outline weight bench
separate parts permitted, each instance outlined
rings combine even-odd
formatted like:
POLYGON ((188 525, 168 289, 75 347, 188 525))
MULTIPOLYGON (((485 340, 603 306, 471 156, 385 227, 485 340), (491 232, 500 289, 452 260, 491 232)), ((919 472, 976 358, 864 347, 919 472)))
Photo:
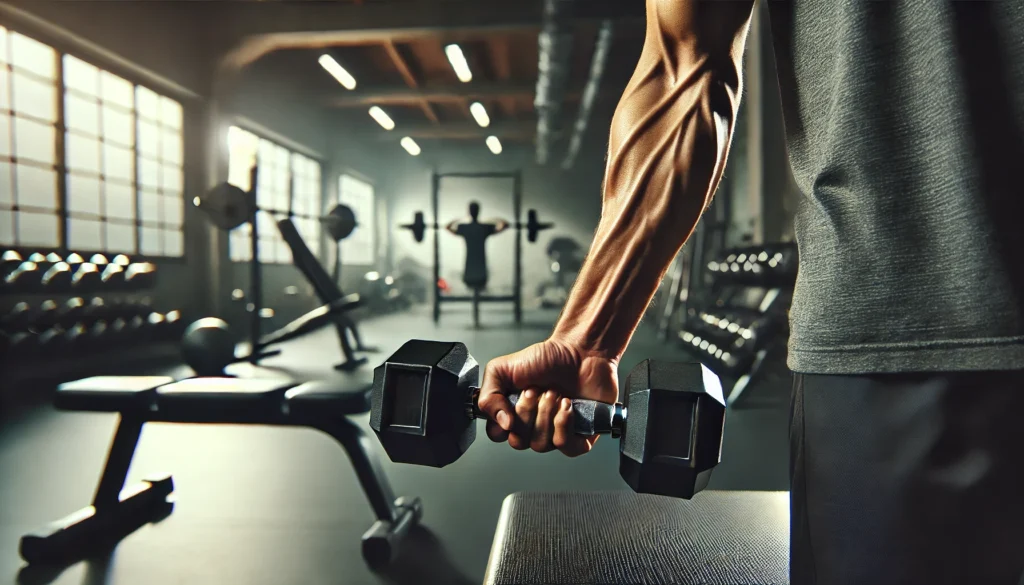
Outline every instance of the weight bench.
MULTIPOLYGON (((345 297, 339 287, 308 248, 291 219, 286 218, 278 221, 277 226, 282 237, 291 250, 294 264, 303 274, 323 304, 331 304, 345 297)), ((346 361, 336 366, 338 370, 351 371, 366 363, 366 357, 356 357, 355 352, 371 352, 376 350, 363 345, 356 324, 352 318, 346 314, 342 313, 335 317, 335 323, 342 351, 346 361), (350 334, 355 345, 354 350, 348 338, 350 334)))
POLYGON ((150 422, 300 426, 315 428, 336 439, 346 451, 378 521, 362 536, 362 553, 369 564, 375 568, 389 563, 406 533, 423 515, 419 499, 395 498, 367 435, 346 417, 369 411, 369 391, 343 391, 328 382, 298 383, 280 379, 194 378, 177 381, 169 377, 92 377, 59 386, 54 405, 63 410, 119 413, 120 418, 92 504, 21 539, 20 556, 30 563, 64 563, 79 559, 98 546, 110 546, 148 522, 159 520, 171 512, 173 505, 166 500, 175 491, 171 476, 154 477, 124 490, 124 483, 144 424, 150 422))
POLYGON ((789 585, 789 501, 788 492, 744 492, 702 491, 689 501, 623 492, 601 492, 517 493, 506 498, 501 511, 484 581, 485 585, 668 585, 789 585))

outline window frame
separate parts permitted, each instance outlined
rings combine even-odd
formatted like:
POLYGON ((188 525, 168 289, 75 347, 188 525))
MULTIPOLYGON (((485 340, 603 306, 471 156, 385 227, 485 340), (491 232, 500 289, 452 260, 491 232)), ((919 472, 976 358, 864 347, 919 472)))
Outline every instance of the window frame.
MULTIPOLYGON (((142 260, 157 260, 163 263, 184 263, 188 259, 186 194, 188 190, 189 168, 187 150, 191 135, 186 122, 193 103, 199 95, 83 40, 62 35, 60 30, 5 18, 1 22, 6 60, 0 66, 8 77, 7 100, 14 96, 14 66, 9 51, 14 35, 19 35, 47 47, 53 59, 54 118, 53 122, 32 118, 54 129, 54 165, 34 165, 54 174, 56 202, 52 211, 56 219, 56 245, 41 245, 25 242, 17 232, 18 210, 16 183, 13 170, 19 158, 13 151, 3 161, 11 165, 11 203, 3 203, 3 211, 11 214, 11 227, 10 243, 3 244, 2 248, 33 252, 124 254, 142 260), (142 220, 140 210, 143 191, 138 172, 138 137, 140 120, 137 99, 140 88, 153 93, 160 104, 166 100, 174 104, 181 117, 170 128, 179 149, 175 162, 160 155, 158 167, 174 168, 177 175, 168 191, 177 190, 171 197, 165 194, 165 184, 155 189, 160 195, 158 227, 142 220), (132 135, 132 145, 116 144, 131 157, 131 178, 116 182, 131 199, 133 218, 107 216, 104 210, 105 192, 108 181, 103 167, 104 131, 101 111, 104 107, 102 80, 105 74, 120 79, 131 87, 132 107, 127 116, 132 135), (68 126, 68 101, 75 98, 96 105, 98 116, 96 136, 87 136, 87 132, 68 126), (75 169, 70 162, 69 136, 77 136, 97 144, 99 164, 95 171, 75 169), (99 213, 77 209, 70 199, 72 176, 96 180, 99 213), (90 92, 70 87, 65 64, 69 57, 96 69, 96 91, 90 92), (100 236, 98 250, 71 245, 73 219, 92 221, 97 224, 100 236), (111 248, 108 243, 110 225, 130 226, 134 251, 111 248), (144 227, 156 227, 161 239, 161 253, 143 253, 142 234, 144 227), (178 232, 180 255, 166 255, 167 234, 178 232), (180 207, 169 216, 178 221, 164 222, 166 204, 163 199, 175 200, 180 207)), ((13 101, 0 114, 12 122, 20 116, 13 101)), ((162 114, 157 124, 158 132, 165 126, 162 114)), ((161 131, 157 136, 162 145, 166 137, 161 131)), ((12 138, 15 131, 12 123, 10 130, 12 138)))
MULTIPOLYGON (((278 207, 262 205, 257 201, 258 217, 288 218, 303 220, 296 222, 296 226, 310 250, 318 260, 323 261, 323 250, 324 232, 318 220, 315 238, 307 238, 300 223, 319 218, 323 215, 323 207, 326 200, 323 180, 326 164, 322 155, 271 131, 248 119, 236 116, 228 126, 225 138, 230 181, 232 148, 230 137, 232 130, 237 129, 257 139, 253 163, 261 170, 257 178, 258 198, 264 186, 266 165, 261 163, 261 149, 264 143, 272 145, 262 152, 269 152, 271 148, 287 154, 287 210, 278 207), (296 155, 315 164, 318 171, 317 183, 319 196, 314 214, 296 212, 296 202, 297 190, 295 164, 296 155)), ((261 263, 272 265, 286 265, 291 263, 291 254, 272 221, 263 220, 259 226, 261 263), (269 243, 275 247, 282 246, 287 250, 287 258, 274 254, 266 257, 264 251, 269 243), (264 235, 269 229, 273 236, 264 235)), ((246 263, 251 261, 251 228, 246 224, 230 232, 228 240, 228 258, 235 263, 246 263), (241 249, 234 248, 244 245, 241 249)), ((279 165, 274 164, 275 175, 279 165)), ((246 185, 236 185, 242 188, 246 185)))

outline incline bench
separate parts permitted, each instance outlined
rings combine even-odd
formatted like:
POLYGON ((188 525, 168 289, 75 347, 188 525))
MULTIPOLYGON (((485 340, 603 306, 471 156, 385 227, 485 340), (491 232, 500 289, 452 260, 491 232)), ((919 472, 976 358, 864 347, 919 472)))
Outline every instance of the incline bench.
POLYGON ((742 492, 704 491, 689 501, 623 492, 602 492, 518 493, 507 497, 502 508, 484 582, 488 585, 783 585, 789 584, 789 498, 787 492, 742 492))
MULTIPOLYGON (((291 219, 286 218, 278 221, 277 226, 281 236, 291 250, 294 264, 303 274, 312 287, 322 303, 326 305, 339 301, 345 297, 335 280, 331 278, 323 267, 306 245, 291 219)), ((339 370, 351 371, 366 363, 366 357, 356 357, 354 352, 373 352, 374 348, 364 346, 355 322, 350 316, 343 312, 335 316, 335 325, 345 360, 335 368, 339 370), (349 340, 349 334, 355 345, 354 349, 349 340)))
POLYGON ((420 499, 396 498, 365 433, 345 417, 369 411, 369 392, 342 390, 326 382, 299 383, 277 379, 193 378, 177 381, 169 377, 92 377, 59 386, 54 405, 64 410, 120 413, 120 419, 92 505, 21 539, 20 554, 29 563, 61 563, 79 559, 93 547, 112 544, 144 524, 165 517, 173 507, 167 500, 174 488, 171 476, 150 479, 123 490, 125 479, 145 422, 303 426, 317 429, 333 437, 345 449, 378 520, 362 537, 364 558, 374 567, 389 563, 403 537, 422 515, 420 499))

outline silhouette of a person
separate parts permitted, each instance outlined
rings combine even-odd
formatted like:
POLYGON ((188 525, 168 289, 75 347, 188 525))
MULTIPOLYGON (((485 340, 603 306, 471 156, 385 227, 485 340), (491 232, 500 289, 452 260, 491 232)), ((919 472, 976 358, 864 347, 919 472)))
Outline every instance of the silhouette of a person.
POLYGON ((473 200, 469 205, 469 218, 451 221, 445 228, 450 232, 463 238, 466 244, 466 259, 463 280, 467 287, 474 290, 481 290, 487 285, 488 277, 485 243, 487 238, 508 229, 510 225, 507 221, 499 219, 486 222, 479 221, 480 204, 473 200))

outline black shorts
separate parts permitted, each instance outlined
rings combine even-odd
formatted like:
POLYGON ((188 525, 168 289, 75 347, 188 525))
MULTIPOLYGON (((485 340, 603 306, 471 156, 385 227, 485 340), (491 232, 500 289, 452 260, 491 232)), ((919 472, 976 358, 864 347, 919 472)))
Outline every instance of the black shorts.
POLYGON ((884 585, 889 584, 1024 585, 1024 371, 847 376, 796 374, 791 411, 791 584, 796 585, 884 585))

